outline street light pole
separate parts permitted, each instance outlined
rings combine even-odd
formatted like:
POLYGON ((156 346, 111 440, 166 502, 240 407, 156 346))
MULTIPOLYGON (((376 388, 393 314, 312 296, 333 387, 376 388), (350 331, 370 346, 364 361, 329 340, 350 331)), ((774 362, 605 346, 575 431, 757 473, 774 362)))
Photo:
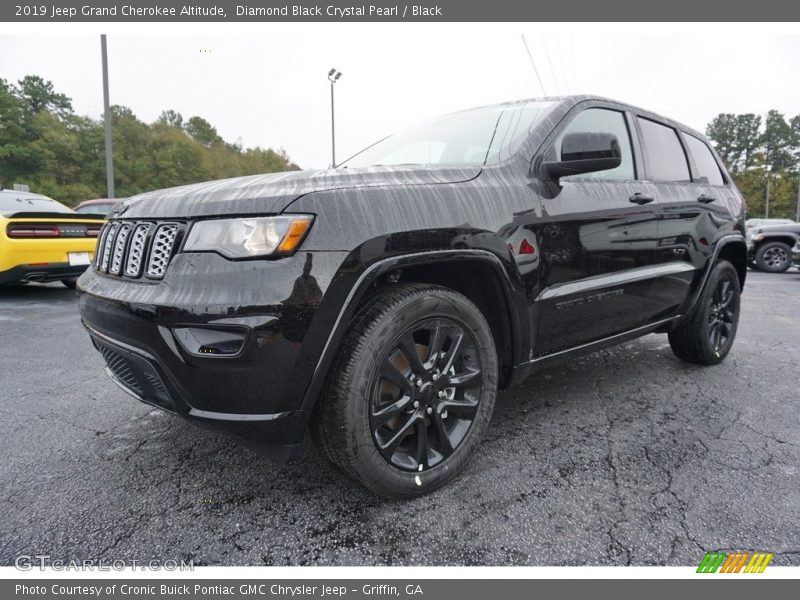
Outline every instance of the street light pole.
POLYGON ((115 198, 114 182, 111 119, 109 93, 108 70, 107 52, 106 35, 102 33, 101 38, 102 70, 103 83, 104 105, 104 118, 105 140, 106 165, 107 185, 107 197, 111 199, 115 198))
POLYGON ((342 73, 333 68, 328 72, 328 80, 330 81, 331 103, 331 133, 332 155, 331 168, 336 168, 335 151, 335 130, 334 107, 334 85, 342 75, 342 73))
POLYGON ((798 190, 796 208, 796 221, 800 223, 800 181, 798 181, 798 190))
POLYGON ((797 195, 796 216, 796 221, 800 223, 800 168, 798 168, 798 191, 797 195))
POLYGON ((765 211, 765 219, 769 219, 769 211, 770 193, 771 175, 772 165, 767 164, 765 166, 767 178, 766 192, 765 211))
POLYGON ((770 190, 770 175, 768 171, 767 176, 766 196, 765 209, 765 219, 769 219, 769 212, 770 190))

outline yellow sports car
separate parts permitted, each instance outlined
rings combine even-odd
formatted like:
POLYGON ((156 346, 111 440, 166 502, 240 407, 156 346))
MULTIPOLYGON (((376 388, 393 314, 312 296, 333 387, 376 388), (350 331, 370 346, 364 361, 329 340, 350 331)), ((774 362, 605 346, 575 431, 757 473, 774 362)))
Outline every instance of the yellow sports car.
POLYGON ((99 231, 104 221, 102 217, 80 214, 52 199, 38 194, 0 189, 0 284, 60 281, 68 287, 73 288, 79 275, 91 264, 99 231))

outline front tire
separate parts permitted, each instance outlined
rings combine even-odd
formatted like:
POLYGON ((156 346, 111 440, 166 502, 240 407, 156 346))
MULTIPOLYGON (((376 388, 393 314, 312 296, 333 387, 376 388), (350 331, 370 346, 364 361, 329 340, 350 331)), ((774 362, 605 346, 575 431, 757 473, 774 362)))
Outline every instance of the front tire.
POLYGON ((789 269, 792 263, 790 246, 782 242, 775 241, 762 244, 756 252, 756 263, 759 270, 767 272, 778 273, 784 272, 789 269))
POLYGON ((416 284, 397 284, 376 295, 359 313, 345 337, 329 374, 324 395, 312 421, 312 436, 324 455, 349 475, 377 494, 395 499, 419 496, 444 485, 462 469, 476 448, 492 414, 497 389, 498 360, 490 328, 479 309, 463 295, 444 287, 416 284))
POLYGON ((729 261, 721 260, 714 266, 699 299, 694 313, 691 318, 669 333, 669 342, 674 354, 685 361, 708 365, 718 364, 726 357, 732 346, 737 331, 740 305, 740 285, 737 271, 729 261))

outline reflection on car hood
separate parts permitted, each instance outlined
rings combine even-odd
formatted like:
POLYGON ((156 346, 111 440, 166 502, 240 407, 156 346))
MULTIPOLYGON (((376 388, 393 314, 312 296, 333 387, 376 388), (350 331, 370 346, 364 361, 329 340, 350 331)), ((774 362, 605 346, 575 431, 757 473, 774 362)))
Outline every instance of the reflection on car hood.
POLYGON ((377 167, 350 169, 344 168, 314 171, 297 171, 241 177, 195 184, 140 194, 121 202, 110 216, 125 218, 183 218, 203 216, 259 214, 279 213, 293 201, 301 196, 314 192, 369 187, 430 185, 463 182, 475 178, 481 171, 480 167, 429 167, 409 166, 377 167))

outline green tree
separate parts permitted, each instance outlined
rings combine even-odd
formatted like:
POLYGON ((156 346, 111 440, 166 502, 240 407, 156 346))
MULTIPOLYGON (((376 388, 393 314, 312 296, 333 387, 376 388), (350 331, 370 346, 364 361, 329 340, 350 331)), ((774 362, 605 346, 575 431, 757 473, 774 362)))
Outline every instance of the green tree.
POLYGON ((43 80, 41 77, 29 75, 19 81, 18 95, 25 102, 30 113, 37 113, 42 111, 46 111, 54 114, 60 118, 64 117, 73 112, 71 101, 66 95, 55 92, 53 85, 50 81, 43 80))
POLYGON ((171 109, 162 111, 156 123, 169 125, 180 128, 183 126, 183 118, 181 114, 171 109))
POLYGON ((739 144, 737 134, 737 116, 729 113, 721 113, 710 122, 706 128, 706 135, 714 142, 716 150, 723 162, 732 169, 738 166, 740 158, 739 144))
MULTIPOLYGON (((101 120, 74 114, 71 99, 55 90, 51 82, 31 74, 14 85, 0 78, 0 184, 25 183, 34 191, 46 194, 70 205, 86 199, 105 195, 105 157, 103 124, 101 120)), ((258 148, 243 149, 240 142, 227 143, 207 120, 195 116, 187 121, 175 110, 164 110, 155 123, 143 123, 128 106, 111 106, 112 132, 114 148, 115 186, 118 196, 124 197, 145 191, 201 181, 251 174, 298 169, 284 151, 258 148)))
POLYGON ((184 126, 184 130, 195 140, 208 147, 223 142, 216 129, 204 119, 198 116, 193 116, 188 120, 184 126))
POLYGON ((765 124, 764 142, 767 164, 772 166, 773 171, 795 170, 797 166, 793 156, 794 152, 794 135, 792 129, 785 119, 784 115, 775 110, 770 110, 767 116, 765 124))
POLYGON ((767 189, 769 189, 769 217, 796 217, 797 192, 800 175, 800 114, 788 120, 778 110, 770 110, 763 122, 760 117, 751 113, 736 115, 728 113, 720 114, 709 123, 706 132, 731 173, 732 177, 747 201, 748 214, 752 216, 766 216, 767 206, 767 189))

